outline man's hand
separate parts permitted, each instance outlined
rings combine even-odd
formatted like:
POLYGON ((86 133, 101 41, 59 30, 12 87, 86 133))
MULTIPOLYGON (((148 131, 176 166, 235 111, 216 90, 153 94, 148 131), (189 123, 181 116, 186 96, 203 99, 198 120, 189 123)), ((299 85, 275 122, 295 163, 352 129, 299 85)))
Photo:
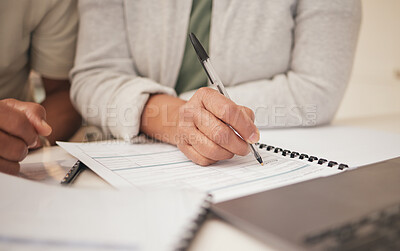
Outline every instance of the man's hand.
POLYGON ((237 105, 232 101, 225 97, 215 90, 208 88, 200 88, 187 103, 179 99, 165 95, 155 95, 150 98, 142 114, 141 131, 150 136, 169 143, 174 144, 190 159, 194 162, 204 166, 209 165, 218 161, 231 158, 236 154, 244 156, 249 153, 248 143, 256 143, 259 139, 259 132, 254 123, 254 114, 251 109, 237 105), (243 138, 239 137, 227 124, 233 127, 243 138), (168 122, 165 118, 169 118, 168 122))
POLYGON ((11 174, 18 174, 20 166, 18 162, 22 161, 26 156, 29 148, 35 148, 39 143, 39 135, 48 136, 52 130, 46 121, 46 113, 44 108, 39 104, 27 102, 23 102, 12 99, 0 100, 0 171, 11 174))

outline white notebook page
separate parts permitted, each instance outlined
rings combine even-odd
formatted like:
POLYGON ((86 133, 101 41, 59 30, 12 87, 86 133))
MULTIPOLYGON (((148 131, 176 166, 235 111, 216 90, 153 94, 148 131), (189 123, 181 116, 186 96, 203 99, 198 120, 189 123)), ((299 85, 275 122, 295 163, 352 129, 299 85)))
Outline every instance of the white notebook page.
POLYGON ((0 173, 0 250, 127 250, 176 250, 185 236, 189 235, 194 222, 198 217, 205 199, 205 195, 197 191, 181 190, 133 191, 129 189, 122 189, 125 191, 95 189, 91 190, 58 187, 46 185, 7 175, 0 173))
POLYGON ((219 202, 278 187, 310 179, 334 174, 342 171, 335 168, 330 168, 325 165, 318 165, 305 161, 293 160, 277 154, 270 153, 265 150, 259 150, 265 164, 261 166, 250 153, 247 157, 236 156, 229 160, 225 160, 206 167, 199 166, 187 159, 176 147, 162 143, 132 144, 120 142, 86 143, 69 143, 59 142, 58 144, 74 156, 82 161, 105 180, 115 187, 133 186, 139 189, 167 188, 193 188, 212 195, 214 202, 219 202))

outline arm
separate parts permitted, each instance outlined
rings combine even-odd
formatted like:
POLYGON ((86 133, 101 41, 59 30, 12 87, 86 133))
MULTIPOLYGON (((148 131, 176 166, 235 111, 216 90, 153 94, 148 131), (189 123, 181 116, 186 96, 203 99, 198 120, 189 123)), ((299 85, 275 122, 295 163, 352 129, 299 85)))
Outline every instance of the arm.
POLYGON ((53 130, 51 134, 47 137, 50 143, 54 145, 56 140, 68 140, 74 134, 81 124, 81 118, 77 111, 74 108, 69 97, 69 93, 70 85, 68 80, 55 80, 46 78, 42 78, 44 87, 46 92, 46 99, 42 102, 42 106, 45 108, 47 115, 47 123, 51 126, 53 130))
POLYGON ((168 94, 175 97, 175 91, 171 88, 163 86, 149 78, 140 77, 135 68, 133 57, 128 49, 126 30, 124 19, 123 0, 108 1, 84 0, 79 2, 80 22, 75 66, 71 73, 72 84, 71 91, 71 98, 88 123, 101 127, 106 134, 127 140, 131 139, 139 134, 140 120, 143 108, 151 94, 168 94))
POLYGON ((295 17, 295 25, 293 35, 293 40, 292 58, 287 72, 275 75, 270 79, 262 79, 233 86, 227 88, 230 97, 239 104, 252 108, 256 115, 256 125, 260 127, 278 127, 311 126, 328 123, 332 120, 339 106, 349 80, 358 36, 358 32, 360 24, 361 8, 359 0, 331 1, 299 0, 295 17))
POLYGON ((77 0, 64 0, 62 1, 52 1, 46 14, 35 29, 32 34, 30 56, 31 67, 42 76, 44 86, 46 94, 46 98, 42 104, 46 110, 50 125, 54 128, 53 132, 48 138, 51 144, 54 144, 56 140, 67 140, 76 130, 80 124, 80 120, 79 116, 71 104, 69 97, 70 84, 67 80, 74 59, 78 20, 77 13, 77 0))
POLYGON ((219 160, 231 158, 235 154, 245 155, 249 152, 248 145, 240 138, 223 121, 229 123, 242 135, 247 142, 258 142, 259 134, 252 120, 254 118, 251 110, 238 106, 214 90, 207 88, 201 88, 188 103, 175 97, 175 91, 171 88, 163 86, 151 79, 142 77, 135 71, 134 56, 129 52, 124 16, 123 4, 121 0, 107 1, 87 0, 80 2, 80 25, 75 66, 71 73, 72 81, 71 98, 88 122, 102 127, 105 132, 111 134, 115 137, 129 140, 136 136, 139 132, 143 132, 149 136, 176 145, 190 159, 199 164, 206 165, 213 163, 219 160))

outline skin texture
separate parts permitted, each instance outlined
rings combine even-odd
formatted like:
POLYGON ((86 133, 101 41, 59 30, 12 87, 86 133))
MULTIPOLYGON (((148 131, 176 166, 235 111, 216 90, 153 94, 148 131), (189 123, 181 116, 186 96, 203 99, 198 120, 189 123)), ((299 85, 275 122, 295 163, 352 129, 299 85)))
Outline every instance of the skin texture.
POLYGON ((235 154, 243 156, 247 155, 250 151, 247 143, 256 143, 259 139, 259 132, 254 123, 254 112, 250 109, 236 104, 216 91, 210 88, 200 88, 188 102, 165 94, 153 95, 150 97, 143 111, 141 121, 141 131, 149 136, 168 143, 175 145, 190 159, 199 165, 206 166, 221 160, 232 158, 235 154), (231 125, 244 139, 240 138, 227 124, 231 125))
POLYGON ((18 162, 23 160, 28 153, 28 149, 31 149, 37 147, 39 143, 38 135, 45 136, 49 136, 52 130, 46 121, 46 114, 45 110, 41 105, 34 103, 18 101, 14 99, 5 99, 0 101, 0 171, 11 174, 18 174, 20 166, 18 162))
POLYGON ((53 129, 52 133, 47 137, 51 145, 54 145, 56 140, 68 140, 79 128, 81 124, 81 118, 78 112, 74 108, 72 104, 69 96, 70 84, 68 80, 57 80, 42 78, 44 87, 46 92, 46 99, 40 104, 45 108, 47 115, 47 122, 53 129))
POLYGON ((11 174, 18 174, 20 167, 19 162, 25 158, 29 149, 36 149, 42 146, 39 136, 45 136, 49 140, 50 144, 54 145, 56 140, 68 140, 79 127, 81 123, 81 117, 73 107, 69 97, 69 91, 70 85, 67 80, 55 80, 43 78, 43 83, 46 93, 46 98, 41 105, 30 102, 24 102, 13 99, 8 99, 0 100, 0 172, 11 174))

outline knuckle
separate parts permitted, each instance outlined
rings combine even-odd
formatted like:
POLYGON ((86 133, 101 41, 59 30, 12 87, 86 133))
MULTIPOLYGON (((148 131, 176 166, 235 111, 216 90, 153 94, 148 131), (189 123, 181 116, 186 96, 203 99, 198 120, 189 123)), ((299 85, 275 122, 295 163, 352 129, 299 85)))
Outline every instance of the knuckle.
POLYGON ((27 120, 21 119, 21 122, 16 125, 16 126, 18 129, 19 133, 24 140, 25 140, 28 145, 32 144, 37 140, 37 136, 32 128, 32 126, 27 120))
POLYGON ((28 121, 26 117, 23 113, 19 111, 14 111, 16 112, 12 112, 12 121, 14 122, 15 126, 19 127, 23 127, 23 129, 27 129, 24 127, 28 125, 28 121))
POLYGON ((242 110, 243 108, 243 110, 247 115, 248 116, 252 119, 253 122, 255 118, 255 115, 252 109, 243 106, 242 110))
POLYGON ((198 89, 198 93, 201 95, 207 95, 209 93, 210 89, 211 88, 204 87, 202 87, 198 89))
POLYGON ((13 145, 11 148, 13 151, 12 150, 13 157, 12 155, 13 160, 18 161, 22 161, 26 156, 28 152, 28 150, 27 145, 20 140, 17 140, 13 145))
POLYGON ((3 103, 6 105, 11 105, 19 102, 21 102, 13 98, 6 98, 8 99, 3 99, 2 102, 3 103))
POLYGON ((209 146, 204 149, 202 154, 208 158, 211 159, 220 159, 220 150, 218 146, 216 145, 213 145, 209 146))
POLYGON ((238 106, 234 104, 226 104, 222 107, 221 112, 221 116, 222 120, 226 122, 231 120, 229 119, 238 112, 238 106))
POLYGON ((242 142, 244 143, 240 145, 237 150, 237 154, 241 156, 245 156, 249 154, 250 150, 248 145, 246 144, 248 143, 242 142))
POLYGON ((33 114, 37 115, 41 116, 39 117, 45 116, 46 112, 44 108, 44 107, 39 104, 35 103, 31 103, 33 104, 30 104, 30 108, 33 114))
POLYGON ((212 141, 213 141, 217 143, 221 143, 227 141, 229 133, 230 133, 228 128, 225 126, 221 124, 218 124, 212 128, 212 141))
POLYGON ((195 94, 196 94, 196 97, 202 100, 207 100, 207 96, 208 97, 213 94, 214 90, 208 87, 202 87, 198 89, 195 94))
POLYGON ((233 157, 235 155, 231 153, 216 145, 209 149, 209 157, 207 158, 214 160, 220 160, 229 159, 233 157))

